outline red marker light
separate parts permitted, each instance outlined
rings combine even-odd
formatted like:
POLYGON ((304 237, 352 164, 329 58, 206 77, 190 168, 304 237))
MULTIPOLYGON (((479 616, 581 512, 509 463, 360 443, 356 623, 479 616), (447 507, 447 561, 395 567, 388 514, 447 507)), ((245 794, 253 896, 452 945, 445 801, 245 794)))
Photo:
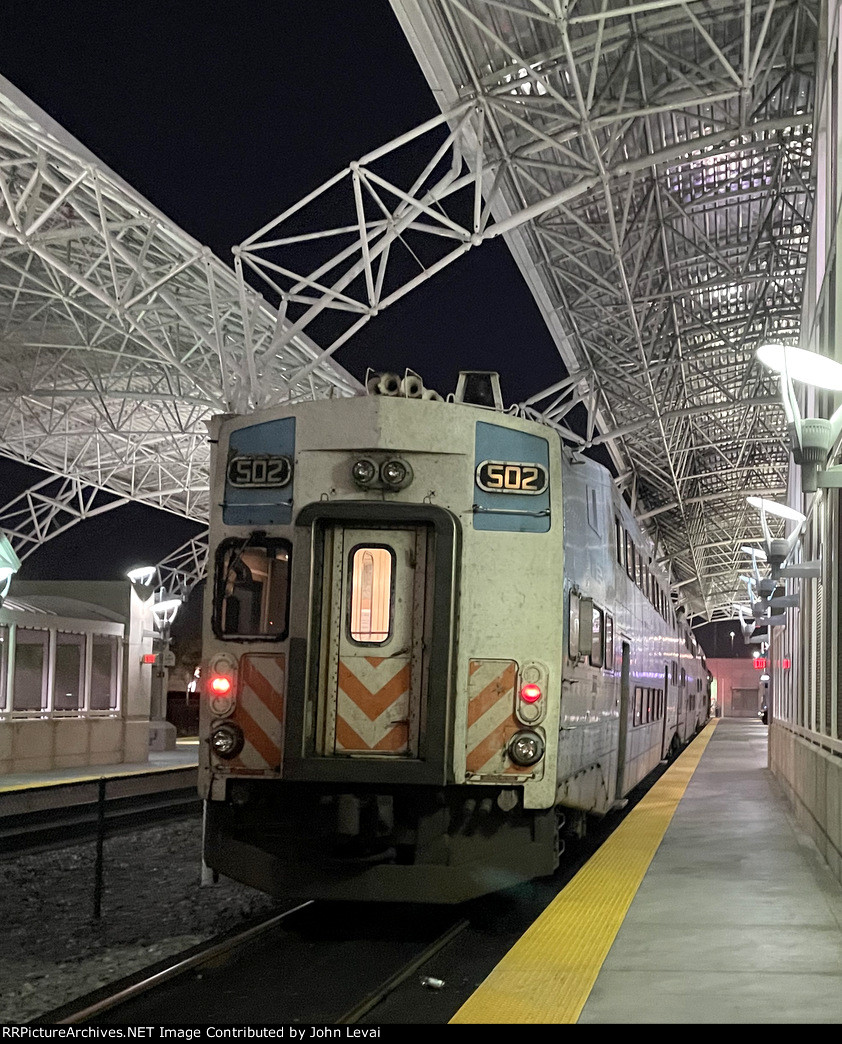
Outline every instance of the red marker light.
POLYGON ((784 658, 782 661, 782 669, 791 669, 791 660, 788 658, 784 658))
POLYGON ((211 679, 210 684, 211 692, 215 695, 219 695, 224 696, 230 693, 232 686, 231 679, 224 676, 216 676, 211 679))
POLYGON ((153 653, 149 654, 144 654, 142 658, 142 663, 147 664, 154 664, 156 661, 156 655, 153 653))
POLYGON ((532 683, 528 683, 522 686, 520 693, 521 699, 528 704, 533 704, 542 698, 542 689, 536 684, 532 683))
POLYGON ((756 657, 754 660, 754 669, 760 669, 765 670, 767 666, 767 659, 762 657, 756 657))

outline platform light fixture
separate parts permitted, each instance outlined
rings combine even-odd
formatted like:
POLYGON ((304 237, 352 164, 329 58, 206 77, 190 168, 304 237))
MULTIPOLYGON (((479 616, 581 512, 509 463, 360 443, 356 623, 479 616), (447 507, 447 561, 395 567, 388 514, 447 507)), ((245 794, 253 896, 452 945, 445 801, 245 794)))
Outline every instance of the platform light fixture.
POLYGON ((814 493, 820 487, 842 487, 842 467, 825 468, 828 455, 842 432, 842 407, 838 408, 829 419, 819 418, 802 418, 793 386, 793 380, 825 391, 842 391, 842 365, 818 353, 795 347, 778 344, 764 344, 757 351, 757 358, 765 367, 781 375, 781 390, 794 461, 801 467, 803 492, 814 493))
POLYGON ((157 571, 156 566, 148 566, 142 565, 129 570, 126 574, 135 592, 142 601, 147 601, 154 592, 154 587, 157 571))
POLYGON ((159 630, 163 631, 171 625, 176 616, 181 604, 180 598, 164 599, 152 605, 151 609, 156 626, 159 630))

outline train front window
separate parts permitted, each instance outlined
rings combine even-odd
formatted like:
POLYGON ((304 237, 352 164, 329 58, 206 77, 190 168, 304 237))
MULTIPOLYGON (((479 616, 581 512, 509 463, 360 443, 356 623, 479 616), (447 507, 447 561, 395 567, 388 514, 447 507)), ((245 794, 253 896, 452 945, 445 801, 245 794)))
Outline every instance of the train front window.
POLYGON ((234 538, 223 541, 218 548, 213 623, 217 637, 239 640, 279 640, 286 636, 288 628, 290 569, 290 544, 286 541, 253 534, 246 538, 234 538))

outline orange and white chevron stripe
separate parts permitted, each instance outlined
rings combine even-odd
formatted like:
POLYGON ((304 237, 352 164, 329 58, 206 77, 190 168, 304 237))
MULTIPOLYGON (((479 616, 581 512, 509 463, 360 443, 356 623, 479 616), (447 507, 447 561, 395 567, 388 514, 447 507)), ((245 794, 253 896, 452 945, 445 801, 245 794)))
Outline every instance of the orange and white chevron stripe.
POLYGON ((409 722, 410 707, 411 663, 407 657, 348 657, 340 659, 338 667, 338 692, 335 729, 335 752, 340 753, 373 751, 397 755, 408 753, 410 745, 409 722))
POLYGON ((523 770, 511 762, 506 753, 509 740, 521 728, 514 714, 517 676, 517 663, 513 661, 484 659, 469 661, 466 756, 466 770, 473 775, 498 776, 502 774, 521 774, 523 770))
POLYGON ((229 762, 230 771, 251 775, 275 774, 280 771, 282 759, 283 729, 285 694, 285 656, 281 654, 247 654, 241 657, 239 664, 239 691, 232 720, 244 731, 245 743, 240 754, 229 762))

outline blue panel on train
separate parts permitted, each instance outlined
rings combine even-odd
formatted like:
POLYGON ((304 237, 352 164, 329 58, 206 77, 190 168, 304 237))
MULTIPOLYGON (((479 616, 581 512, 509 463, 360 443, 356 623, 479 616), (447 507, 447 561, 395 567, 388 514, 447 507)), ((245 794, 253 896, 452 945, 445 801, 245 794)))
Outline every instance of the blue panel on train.
POLYGON ((474 528, 478 530, 543 533, 550 529, 549 446, 544 438, 490 423, 478 422, 476 428, 474 485, 474 528))
POLYGON ((223 521, 225 525, 282 525, 290 523, 292 515, 293 481, 293 466, 295 446, 295 418, 284 418, 238 429, 230 434, 223 507, 223 521))

